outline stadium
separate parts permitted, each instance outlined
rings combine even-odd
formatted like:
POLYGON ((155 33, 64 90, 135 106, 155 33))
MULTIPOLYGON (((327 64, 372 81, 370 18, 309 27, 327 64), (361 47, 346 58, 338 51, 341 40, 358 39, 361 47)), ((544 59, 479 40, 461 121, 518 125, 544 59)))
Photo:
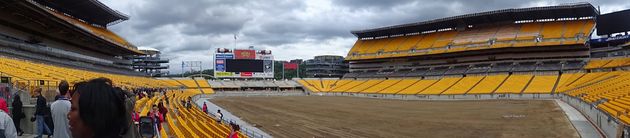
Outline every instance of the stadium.
MULTIPOLYGON (((243 137, 263 138, 268 137, 587 137, 630 137, 630 94, 627 90, 629 85, 630 49, 630 21, 621 20, 630 16, 630 10, 603 14, 589 2, 537 7, 502 9, 368 29, 349 31, 357 38, 345 57, 330 55, 319 56, 304 62, 279 62, 271 50, 263 48, 212 48, 213 73, 176 76, 168 75, 169 60, 160 56, 166 53, 154 48, 138 47, 107 28, 130 19, 128 15, 119 12, 96 0, 81 1, 77 0, 56 1, 38 0, 6 0, 0 2, 0 96, 8 104, 11 111, 22 109, 25 119, 14 119, 21 137, 35 137, 41 127, 38 115, 40 97, 46 97, 42 106, 50 108, 59 96, 64 96, 58 87, 67 81, 71 88, 98 78, 107 78, 112 81, 107 84, 125 91, 130 107, 122 109, 131 117, 119 118, 128 122, 129 131, 120 132, 120 137, 174 137, 178 138, 243 137), (159 119, 151 118, 158 105, 168 111, 159 119), (301 67, 305 68, 307 75, 300 76, 301 67), (134 114, 141 118, 133 125, 134 114), (23 106, 16 107, 14 102, 22 102, 23 106)), ((182 69, 201 67, 195 62, 182 62, 182 69)))

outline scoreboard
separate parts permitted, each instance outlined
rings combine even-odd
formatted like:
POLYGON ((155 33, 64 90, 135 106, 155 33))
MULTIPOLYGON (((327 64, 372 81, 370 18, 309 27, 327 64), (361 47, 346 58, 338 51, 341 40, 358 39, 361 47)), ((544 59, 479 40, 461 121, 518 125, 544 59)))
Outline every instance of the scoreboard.
POLYGON ((216 50, 214 57, 214 68, 215 66, 214 75, 217 78, 274 78, 273 65, 273 57, 270 50, 265 50, 241 49, 236 49, 232 50, 223 48, 220 48, 216 50))

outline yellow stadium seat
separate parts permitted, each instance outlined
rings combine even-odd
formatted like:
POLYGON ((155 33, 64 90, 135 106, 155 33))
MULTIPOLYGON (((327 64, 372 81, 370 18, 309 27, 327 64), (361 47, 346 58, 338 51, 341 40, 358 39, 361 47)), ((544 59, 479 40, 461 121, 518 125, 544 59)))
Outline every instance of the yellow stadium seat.
POLYGON ((355 93, 362 92, 367 89, 378 84, 384 80, 368 80, 363 83, 345 91, 346 92, 350 92, 355 93))
MULTIPOLYGON (((375 93, 380 92, 380 91, 389 87, 394 86, 394 84, 396 84, 402 80, 398 79, 391 79, 389 80, 385 80, 364 90, 363 90, 360 92, 367 93, 375 93)), ((400 86, 395 86, 398 87, 402 87, 400 86)))
POLYGON ((522 90, 526 87, 528 83, 533 77, 533 75, 510 75, 504 83, 494 92, 497 93, 501 94, 506 93, 521 93, 522 90))
POLYGON ((407 36, 405 37, 409 37, 403 41, 397 49, 396 51, 407 52, 411 49, 415 47, 418 42, 423 39, 423 35, 414 35, 412 36, 407 36))
POLYGON ((511 25, 503 25, 505 26, 501 26, 495 35, 496 40, 499 41, 510 41, 515 39, 517 35, 518 31, 519 33, 519 27, 521 26, 511 25))
POLYGON ((540 23, 524 23, 523 25, 522 23, 520 30, 517 35, 516 38, 516 40, 532 40, 537 36, 539 35, 542 27, 542 24, 540 23))
POLYGON ((586 23, 586 21, 582 20, 577 20, 575 21, 566 21, 565 26, 566 29, 563 35, 564 38, 575 38, 578 34, 582 33, 584 27, 586 23))
POLYGON ((563 35, 565 29, 564 28, 564 22, 560 21, 555 21, 553 22, 549 22, 543 23, 541 34, 544 39, 561 38, 563 35))
POLYGON ((457 31, 448 31, 444 32, 440 32, 437 34, 440 34, 440 37, 433 43, 432 48, 440 48, 445 47, 450 44, 451 44, 455 37, 458 33, 457 31))
POLYGON ((458 78, 443 78, 428 88, 417 94, 440 94, 450 87, 451 86, 458 82, 461 78, 457 77, 458 78))
POLYGON ((417 79, 404 79, 393 85, 391 86, 393 87, 388 87, 380 91, 379 93, 388 94, 394 94, 408 87, 409 87, 420 80, 417 79))
POLYGON ((383 52, 393 52, 397 50, 400 45, 402 45, 402 44, 408 37, 401 36, 399 37, 392 38, 392 39, 388 44, 383 47, 383 52))
POLYGON ((412 85, 398 92, 397 94, 406 94, 404 95, 411 94, 416 94, 424 90, 439 80, 420 80, 418 81, 412 85))
POLYGON ((442 93, 443 94, 464 94, 468 92, 471 88, 485 77, 486 76, 468 76, 470 77, 465 77, 463 78, 458 82, 447 90, 442 93))
POLYGON ((341 86, 337 87, 330 91, 335 92, 346 92, 350 89, 354 88, 354 87, 359 85, 367 81, 364 80, 353 80, 349 82, 348 83, 341 86))
POLYGON ((558 76, 556 75, 536 75, 538 76, 534 76, 530 83, 524 91, 523 93, 551 93, 558 78, 558 76))
POLYGON ((417 44, 414 48, 417 50, 426 49, 431 48, 431 47, 437 40, 440 36, 439 34, 435 33, 431 33, 429 34, 424 34, 424 36, 417 44))
POLYGON ((494 92, 504 81, 508 76, 509 75, 490 75, 492 76, 487 76, 480 81, 477 85, 470 90, 469 91, 467 94, 490 94, 494 92))

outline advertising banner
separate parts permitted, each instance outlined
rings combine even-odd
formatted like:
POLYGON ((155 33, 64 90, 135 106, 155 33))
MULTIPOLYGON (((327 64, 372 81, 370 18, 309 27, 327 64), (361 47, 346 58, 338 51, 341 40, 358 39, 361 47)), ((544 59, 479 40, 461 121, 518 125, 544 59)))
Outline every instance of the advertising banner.
POLYGON ((256 59, 256 51, 254 50, 234 50, 235 59, 256 59))

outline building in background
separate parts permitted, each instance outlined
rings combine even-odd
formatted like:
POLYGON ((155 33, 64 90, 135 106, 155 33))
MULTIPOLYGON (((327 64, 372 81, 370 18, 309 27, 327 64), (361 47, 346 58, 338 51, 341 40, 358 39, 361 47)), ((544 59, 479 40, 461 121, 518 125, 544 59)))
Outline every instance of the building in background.
POLYGON ((303 62, 303 60, 301 59, 292 59, 294 60, 290 60, 289 63, 302 64, 303 62))
POLYGON ((153 76, 164 76, 168 74, 168 70, 169 66, 168 65, 164 65, 162 64, 169 64, 169 60, 168 59, 164 59, 160 57, 161 52, 158 50, 154 48, 142 47, 140 47, 137 49, 145 53, 147 55, 142 55, 134 56, 132 65, 134 70, 145 73, 148 75, 153 76))
POLYGON ((344 57, 342 56, 328 55, 322 55, 320 56, 315 56, 314 59, 309 59, 304 62, 306 74, 307 76, 305 77, 317 77, 324 78, 337 77, 341 77, 346 73, 348 72, 348 64, 344 62, 344 57))

